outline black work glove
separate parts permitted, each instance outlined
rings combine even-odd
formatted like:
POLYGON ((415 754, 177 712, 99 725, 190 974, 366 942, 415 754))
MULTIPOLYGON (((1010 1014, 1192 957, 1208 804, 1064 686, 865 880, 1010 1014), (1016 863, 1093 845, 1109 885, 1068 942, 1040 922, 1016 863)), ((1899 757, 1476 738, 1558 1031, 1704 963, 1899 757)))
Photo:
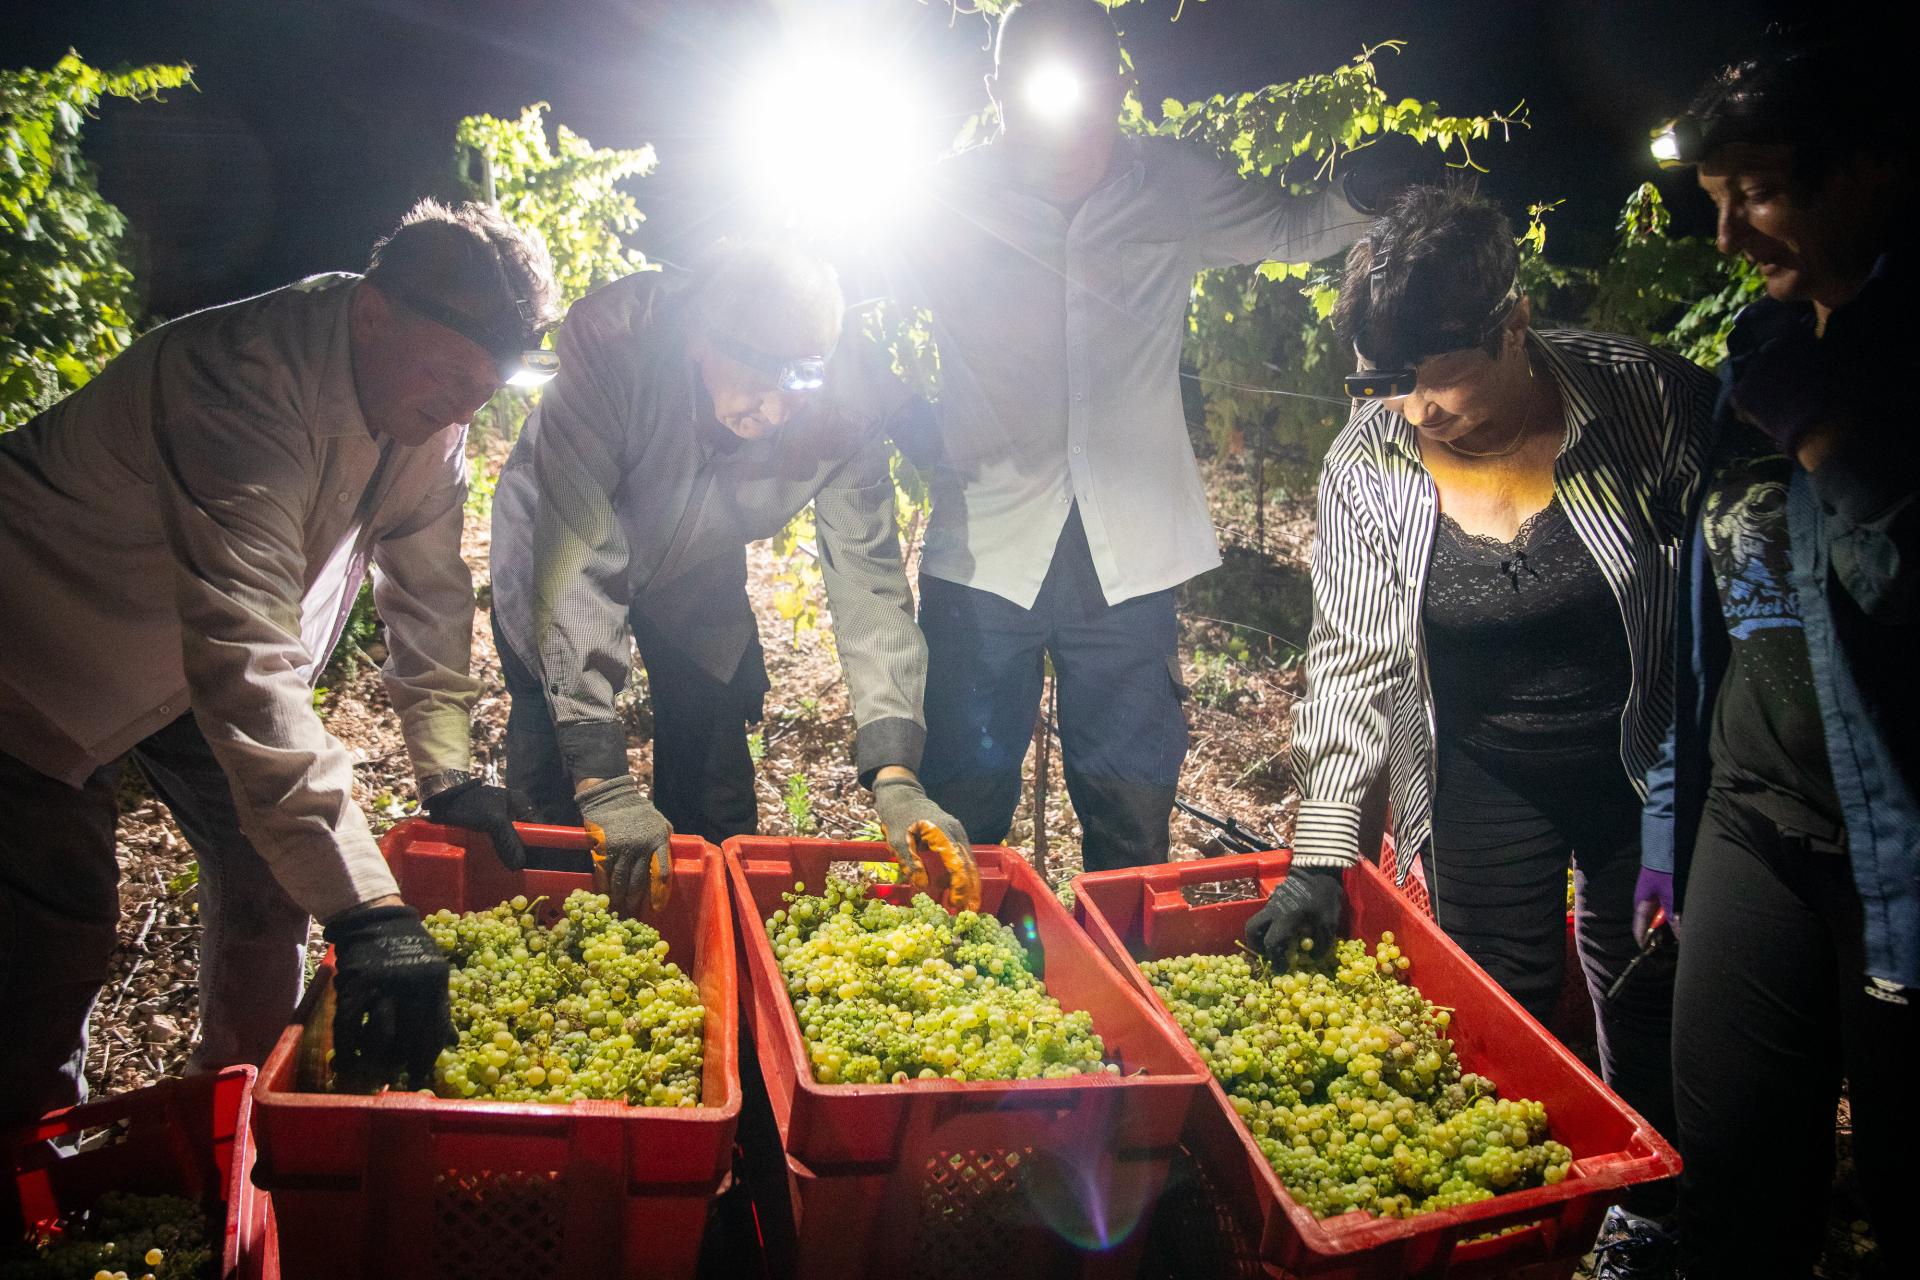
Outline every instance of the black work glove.
POLYGON ((642 796, 632 776, 622 775, 599 783, 575 796, 584 821, 594 840, 594 856, 604 873, 612 909, 631 918, 650 908, 664 907, 670 896, 672 875, 670 845, 672 829, 665 817, 642 796))
POLYGON ((511 870, 524 870, 529 862, 527 849, 512 824, 517 821, 532 821, 537 815, 535 805, 522 793, 474 779, 459 783, 426 799, 423 806, 431 820, 444 825, 475 830, 486 835, 501 862, 511 870))
POLYGON ((1288 964, 1293 946, 1310 939, 1314 955, 1327 956, 1342 928, 1345 914, 1344 868, 1325 866, 1294 866, 1266 904, 1249 919, 1243 934, 1246 945, 1278 968, 1288 964))
POLYGON ((1730 396, 1737 415, 1767 436, 1793 459, 1806 435, 1844 413, 1839 384, 1820 341, 1809 328, 1776 337, 1745 358, 1730 396))
POLYGON ((1365 147, 1347 153, 1340 181, 1342 194, 1356 211, 1368 217, 1377 217, 1384 214, 1400 194, 1412 186, 1436 181, 1444 164, 1444 154, 1436 147, 1423 146, 1409 135, 1398 133, 1383 133, 1365 147))
POLYGON ((951 910, 978 910, 981 903, 981 881, 967 832, 959 821, 935 804, 915 777, 894 775, 876 781, 873 789, 875 806, 886 840, 900 862, 905 880, 916 888, 933 892, 927 864, 930 859, 941 863, 948 882, 941 901, 951 910))
POLYGON ((352 1092, 373 1092, 385 1084, 414 1089, 432 1087, 437 1054, 457 1041, 449 1014, 449 962, 410 906, 359 906, 333 919, 323 933, 336 949, 333 1069, 339 1089, 352 1092))

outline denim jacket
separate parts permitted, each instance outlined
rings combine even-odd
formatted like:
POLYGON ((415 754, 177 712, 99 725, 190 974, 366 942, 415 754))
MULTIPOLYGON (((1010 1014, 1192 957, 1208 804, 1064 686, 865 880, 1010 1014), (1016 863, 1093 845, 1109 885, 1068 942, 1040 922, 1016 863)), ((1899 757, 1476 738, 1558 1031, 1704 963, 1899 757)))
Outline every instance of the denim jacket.
MULTIPOLYGON (((1826 741, 1863 914, 1868 975, 1908 987, 1920 987, 1920 762, 1895 747, 1895 734, 1912 741, 1915 680, 1887 660, 1894 638, 1908 631, 1920 642, 1920 452, 1910 436, 1910 411, 1880 382, 1910 357, 1911 313, 1895 305, 1892 261, 1882 257, 1862 295, 1832 316, 1823 342, 1839 342, 1841 367, 1858 373, 1853 385, 1873 400, 1864 420, 1815 474, 1795 466, 1788 491, 1790 558, 1826 741)), ((1643 866, 1675 873, 1681 895, 1710 779, 1709 738, 1716 695, 1728 664, 1730 645, 1697 511, 1681 573, 1681 606, 1676 612, 1676 723, 1649 775, 1643 826, 1643 866)), ((1764 300, 1742 312, 1731 337, 1716 417, 1720 432, 1752 430, 1734 417, 1729 394, 1747 360, 1769 340, 1813 322, 1811 307, 1764 300)))

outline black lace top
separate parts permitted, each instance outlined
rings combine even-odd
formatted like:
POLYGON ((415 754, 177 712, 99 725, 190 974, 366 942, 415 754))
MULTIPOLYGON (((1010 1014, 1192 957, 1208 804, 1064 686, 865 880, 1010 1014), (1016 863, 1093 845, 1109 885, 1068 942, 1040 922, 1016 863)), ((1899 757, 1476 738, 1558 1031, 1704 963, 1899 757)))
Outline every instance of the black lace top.
POLYGON ((1524 522, 1511 543, 1467 533, 1449 515, 1441 515, 1424 598, 1425 635, 1441 749, 1462 741, 1508 750, 1591 746, 1618 751, 1621 716, 1631 681, 1631 661, 1621 611, 1607 583, 1556 498, 1524 522))

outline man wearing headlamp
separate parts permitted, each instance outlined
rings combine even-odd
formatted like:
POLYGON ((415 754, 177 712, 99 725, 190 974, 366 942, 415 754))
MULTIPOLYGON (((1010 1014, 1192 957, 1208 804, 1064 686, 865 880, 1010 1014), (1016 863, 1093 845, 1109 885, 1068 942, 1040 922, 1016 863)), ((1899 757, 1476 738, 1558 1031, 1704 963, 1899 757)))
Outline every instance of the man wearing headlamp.
POLYGON ((746 724, 758 720, 767 679, 746 584, 745 544, 771 536, 812 503, 819 558, 856 722, 855 759, 896 852, 917 864, 916 828, 947 854, 954 901, 978 901, 965 829, 928 800, 915 776, 925 735, 921 707, 926 659, 902 565, 885 433, 911 402, 875 344, 842 332, 843 297, 833 269, 809 253, 781 245, 747 242, 721 246, 693 272, 639 273, 587 296, 572 308, 557 340, 562 369, 520 437, 496 489, 492 546, 495 631, 511 702, 507 775, 549 821, 586 821, 601 831, 616 906, 640 911, 670 890, 669 830, 720 840, 758 829, 746 724), (648 672, 655 745, 650 799, 628 771, 626 732, 613 703, 629 672, 632 641, 648 672))
POLYGON ((927 784, 985 842, 1006 838, 1049 656, 1057 679, 1063 760, 1089 870, 1165 859, 1175 784, 1187 747, 1173 590, 1220 562, 1212 521, 1189 442, 1178 371, 1188 296, 1199 269, 1239 263, 1318 260, 1347 246, 1365 221, 1352 202, 1377 202, 1385 175, 1313 197, 1291 197, 1281 182, 1249 181, 1207 147, 1166 139, 1122 138, 1117 118, 1126 87, 1117 38, 1103 8, 1089 0, 1029 0, 1002 19, 989 86, 1002 125, 998 136, 937 166, 933 227, 899 268, 899 293, 930 308, 941 361, 937 458, 928 455, 934 500, 921 574, 921 618, 929 647, 927 784))
POLYGON ((120 775, 129 756, 178 821, 199 861, 201 1037, 196 1066, 261 1061, 288 1020, 301 989, 309 913, 323 921, 338 958, 334 1067, 343 1086, 429 1085, 435 1057, 451 1036, 445 962, 398 890, 352 795, 353 761, 315 715, 312 692, 370 567, 391 654, 382 670, 427 807, 443 820, 482 826, 511 843, 511 799, 468 776, 473 590, 460 550, 465 491, 464 424, 502 384, 505 355, 537 346, 555 297, 545 251, 487 208, 423 203, 376 250, 366 278, 331 274, 176 320, 143 337, 95 378, 0 443, 0 804, 0 1022, 0 1129, 80 1094, 88 1011, 108 969, 118 911, 115 829, 120 775))

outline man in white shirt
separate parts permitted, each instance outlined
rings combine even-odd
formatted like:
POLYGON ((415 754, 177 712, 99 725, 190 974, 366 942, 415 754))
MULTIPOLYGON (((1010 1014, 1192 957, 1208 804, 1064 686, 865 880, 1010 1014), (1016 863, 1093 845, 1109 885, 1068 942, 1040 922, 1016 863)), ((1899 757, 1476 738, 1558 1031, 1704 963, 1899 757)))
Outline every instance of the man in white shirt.
POLYGON ((930 646, 924 784, 979 842, 1002 841, 1010 824, 1042 683, 1043 655, 1051 655, 1058 685, 1063 762, 1089 870, 1165 859, 1174 788, 1187 745, 1173 589, 1220 559, 1182 408, 1178 364, 1191 285, 1198 270, 1238 263, 1316 260, 1347 247, 1366 221, 1340 193, 1294 198, 1281 184, 1245 179, 1209 149, 1168 139, 1122 138, 1116 119, 1125 90, 1117 39, 1103 9, 1088 0, 1029 0, 1002 19, 989 87, 1003 123, 999 137, 940 165, 934 232, 912 251, 901 293, 931 308, 940 358, 939 449, 921 577, 921 625, 930 646))
POLYGON ((0 1127, 82 1094, 86 1020, 114 947, 118 906, 115 831, 119 777, 129 755, 179 822, 200 860, 202 1038, 197 1066, 262 1059, 300 995, 308 914, 322 919, 339 958, 335 1066, 344 1085, 425 1084, 449 1032, 445 962, 398 890, 352 794, 352 758, 317 718, 311 694, 370 564, 391 653, 382 672, 430 812, 511 839, 512 802, 467 776, 473 588, 459 551, 465 492, 464 424, 522 363, 556 313, 546 253, 489 209, 422 202, 375 252, 367 277, 328 275, 180 319, 148 333, 91 382, 0 442, 0 746, 0 1026, 0 1127))

